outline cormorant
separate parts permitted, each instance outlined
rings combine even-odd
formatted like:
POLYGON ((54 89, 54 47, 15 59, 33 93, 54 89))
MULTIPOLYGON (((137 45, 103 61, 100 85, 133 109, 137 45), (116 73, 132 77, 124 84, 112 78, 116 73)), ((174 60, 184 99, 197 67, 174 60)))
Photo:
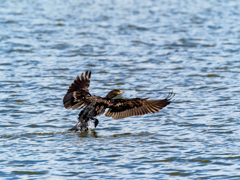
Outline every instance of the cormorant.
POLYGON ((120 119, 133 116, 138 116, 143 115, 149 113, 153 113, 157 112, 172 102, 170 100, 175 96, 171 91, 165 99, 159 100, 146 100, 149 98, 117 99, 112 99, 124 92, 116 89, 109 92, 105 97, 96 96, 90 94, 88 89, 90 84, 91 72, 87 71, 81 74, 81 79, 78 75, 69 88, 66 94, 63 99, 64 108, 69 109, 84 108, 79 114, 78 120, 79 120, 77 124, 69 130, 82 130, 87 131, 89 128, 89 120, 91 120, 95 128, 99 122, 95 117, 104 113, 107 108, 109 109, 105 114, 106 117, 111 117, 114 119, 120 119))

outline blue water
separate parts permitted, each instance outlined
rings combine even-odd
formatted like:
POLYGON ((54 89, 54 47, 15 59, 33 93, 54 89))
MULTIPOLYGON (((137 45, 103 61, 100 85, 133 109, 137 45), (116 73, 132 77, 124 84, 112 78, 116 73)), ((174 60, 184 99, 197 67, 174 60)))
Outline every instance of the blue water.
POLYGON ((240 126, 239 121, 240 107, 239 103, 240 43, 240 3, 236 0, 229 1, 207 0, 136 1, 132 0, 121 1, 115 0, 84 1, 70 0, 41 1, 25 0, 19 1, 0 1, 0 148, 0 179, 198 179, 240 179, 240 126), (172 89, 176 94, 173 102, 158 113, 118 120, 109 119, 103 115, 98 118, 100 122, 95 130, 88 132, 71 132, 67 130, 77 123, 78 110, 65 110, 61 100, 75 77, 88 69, 93 71, 89 90, 92 94, 104 96, 112 89, 124 90, 123 98, 148 97, 152 99, 163 99, 172 89))

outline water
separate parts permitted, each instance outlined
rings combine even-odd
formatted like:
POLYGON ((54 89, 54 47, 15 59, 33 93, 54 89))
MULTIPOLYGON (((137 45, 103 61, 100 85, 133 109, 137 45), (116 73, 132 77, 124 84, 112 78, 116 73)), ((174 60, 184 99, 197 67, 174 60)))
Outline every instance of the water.
POLYGON ((240 4, 237 0, 227 1, 208 0, 184 1, 179 0, 163 1, 120 1, 116 0, 110 1, 52 1, 10 0, 0 2, 0 125, 1 129, 0 136, 0 178, 5 179, 148 179, 240 179, 240 173, 239 86, 240 60, 240 23, 239 19, 240 4), (117 88, 125 91, 124 97, 128 98, 141 97, 153 99, 165 98, 172 89, 176 94, 174 102, 158 113, 137 117, 115 120, 101 116, 97 119, 101 122, 94 131, 78 133, 66 131, 76 124, 78 112, 64 109, 62 99, 75 77, 86 70, 92 70, 90 89, 91 94, 105 96, 109 90, 117 88))

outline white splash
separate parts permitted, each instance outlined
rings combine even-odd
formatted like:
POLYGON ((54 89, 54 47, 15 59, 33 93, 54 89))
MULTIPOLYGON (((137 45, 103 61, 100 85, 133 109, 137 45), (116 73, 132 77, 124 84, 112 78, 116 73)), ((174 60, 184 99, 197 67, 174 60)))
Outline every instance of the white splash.
POLYGON ((95 129, 95 127, 94 120, 89 120, 88 123, 88 129, 95 129))

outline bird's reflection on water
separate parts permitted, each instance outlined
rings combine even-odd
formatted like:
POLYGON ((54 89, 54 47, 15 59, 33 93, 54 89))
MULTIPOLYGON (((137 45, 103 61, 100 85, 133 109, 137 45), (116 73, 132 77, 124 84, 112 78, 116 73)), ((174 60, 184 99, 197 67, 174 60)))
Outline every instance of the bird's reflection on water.
MULTIPOLYGON (((76 134, 77 132, 77 136, 81 138, 90 138, 88 137, 94 138, 98 138, 99 137, 97 132, 94 130, 90 130, 88 131, 75 131, 76 134)), ((71 130, 70 132, 72 132, 71 130)))

